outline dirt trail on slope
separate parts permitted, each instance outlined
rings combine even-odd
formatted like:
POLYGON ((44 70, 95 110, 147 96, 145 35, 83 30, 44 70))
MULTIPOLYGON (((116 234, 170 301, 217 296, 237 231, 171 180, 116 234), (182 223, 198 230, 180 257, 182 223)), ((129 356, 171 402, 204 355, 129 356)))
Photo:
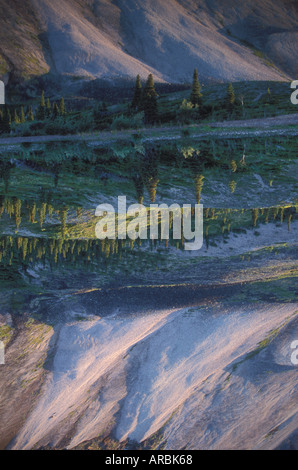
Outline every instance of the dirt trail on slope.
MULTIPOLYGON (((291 115, 282 115, 277 117, 273 117, 258 119, 231 121, 225 121, 217 123, 201 124, 194 126, 198 131, 192 137, 198 138, 211 137, 232 138, 274 135, 298 135, 298 129, 291 129, 277 128, 281 126, 298 125, 298 113, 291 115), (213 128, 234 128, 230 131, 200 131, 200 129, 205 129, 207 125, 213 128), (257 130, 244 128, 251 128, 257 126, 257 130), (238 127, 240 131, 233 129, 238 127)), ((64 135, 26 136, 0 138, 0 145, 12 145, 26 143, 35 143, 79 141, 97 141, 98 144, 110 142, 130 136, 134 129, 126 131, 116 132, 107 131, 94 134, 64 135)), ((158 127, 150 129, 137 129, 145 136, 145 140, 179 139, 181 135, 172 135, 176 131, 180 131, 184 127, 179 126, 175 127, 158 127), (170 134, 164 137, 164 131, 170 134)))

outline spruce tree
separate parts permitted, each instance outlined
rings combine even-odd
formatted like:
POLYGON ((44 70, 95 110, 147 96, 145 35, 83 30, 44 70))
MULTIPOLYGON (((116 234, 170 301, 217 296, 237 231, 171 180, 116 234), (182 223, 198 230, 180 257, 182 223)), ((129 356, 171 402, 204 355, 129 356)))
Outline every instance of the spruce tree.
POLYGON ((268 86, 266 98, 266 103, 270 103, 271 101, 271 91, 269 87, 268 86))
POLYGON ((145 122, 151 124, 155 122, 157 118, 157 94, 155 90, 153 75, 151 73, 148 77, 144 90, 144 92, 142 100, 142 108, 144 112, 145 116, 145 122))
POLYGON ((40 106, 44 108, 45 106, 45 100, 44 91, 42 91, 40 103, 40 106))
POLYGON ((44 202, 42 202, 41 205, 39 212, 39 217, 40 225, 41 229, 43 227, 43 223, 45 219, 46 215, 46 205, 48 205, 44 202))
POLYGON ((21 107, 20 116, 20 121, 22 124, 26 122, 25 116, 23 108, 23 106, 21 107))
POLYGON ((59 109, 57 103, 55 102, 53 106, 52 117, 54 119, 56 119, 59 113, 59 109))
POLYGON ((59 111, 61 116, 64 116, 66 114, 65 105, 64 98, 62 97, 60 98, 59 107, 59 111))
POLYGON ((136 80, 135 89, 133 98, 132 103, 132 107, 134 110, 138 110, 140 108, 142 99, 142 87, 140 75, 138 73, 136 80))
POLYGON ((29 207, 29 220, 31 223, 35 223, 36 208, 36 204, 34 201, 29 207))
POLYGON ((233 159, 230 163, 233 174, 234 173, 237 171, 237 162, 234 160, 233 159))
POLYGON ((234 89, 232 83, 229 83, 228 87, 227 88, 227 106, 230 112, 231 111, 232 111, 234 107, 235 101, 235 94, 234 89))
POLYGON ((14 122, 15 124, 19 124, 20 123, 20 119, 16 110, 14 110, 14 122))
POLYGON ((203 187, 204 181, 203 183, 204 177, 202 174, 197 174, 195 177, 195 181, 196 199, 196 203, 199 204, 200 204, 201 199, 201 195, 203 187))
POLYGON ((193 81, 192 92, 190 98, 190 100, 193 105, 193 106, 200 105, 201 103, 202 95, 201 90, 201 86, 198 79, 198 72, 196 68, 194 71, 193 77, 193 81))
POLYGON ((159 182, 159 179, 156 177, 151 176, 147 181, 147 188, 151 202, 154 203, 155 201, 157 189, 157 186, 159 182))
POLYGON ((16 227, 16 231, 18 231, 21 221, 21 201, 19 198, 13 197, 14 214, 15 218, 16 227))
POLYGON ((235 180, 232 180, 229 182, 229 186, 231 193, 234 193, 236 189, 237 185, 237 182, 235 180))
POLYGON ((66 206, 62 208, 61 213, 61 228, 62 238, 64 239, 66 234, 67 226, 67 219, 68 207, 66 206))
POLYGON ((44 120, 45 118, 45 102, 44 91, 43 91, 41 96, 40 103, 38 108, 37 117, 38 120, 44 120))
POLYGON ((32 105, 31 104, 27 117, 28 121, 34 121, 34 117, 32 105))
POLYGON ((143 203, 144 193, 144 182, 142 176, 139 174, 137 174, 132 177, 135 186, 137 197, 138 203, 141 204, 143 203))
POLYGON ((51 114, 51 106, 49 98, 47 99, 46 108, 46 117, 49 118, 50 118, 51 114))
POLYGON ((253 226, 256 227, 259 213, 259 211, 256 207, 255 209, 252 209, 252 216, 253 226))

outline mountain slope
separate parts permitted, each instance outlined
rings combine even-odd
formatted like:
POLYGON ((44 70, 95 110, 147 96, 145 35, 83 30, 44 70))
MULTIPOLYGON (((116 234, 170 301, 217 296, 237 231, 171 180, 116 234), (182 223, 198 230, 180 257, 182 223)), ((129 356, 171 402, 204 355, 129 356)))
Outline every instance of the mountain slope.
POLYGON ((294 78, 297 73, 297 53, 294 46, 297 41, 297 9, 293 0, 261 0, 256 7, 254 0, 239 3, 235 0, 83 0, 13 0, 8 4, 0 0, 0 5, 6 13, 0 20, 0 74, 7 82, 10 77, 27 77, 44 74, 48 72, 81 76, 113 78, 118 77, 134 77, 138 72, 144 77, 151 71, 159 81, 178 82, 189 81, 194 67, 198 67, 201 79, 222 81, 247 80, 281 80, 287 78, 294 78))
POLYGON ((296 372, 290 361, 289 346, 296 336, 297 324, 294 315, 297 304, 267 304, 255 306, 233 305, 201 306, 191 309, 155 311, 153 315, 113 315, 103 318, 95 317, 88 321, 72 322, 63 326, 60 332, 53 359, 53 366, 34 405, 28 418, 9 447, 15 449, 50 448, 73 448, 96 437, 115 436, 118 441, 133 440, 139 444, 159 432, 168 449, 230 449, 273 448, 291 435, 296 430, 297 407, 296 372), (292 321, 287 324, 292 314, 292 321))

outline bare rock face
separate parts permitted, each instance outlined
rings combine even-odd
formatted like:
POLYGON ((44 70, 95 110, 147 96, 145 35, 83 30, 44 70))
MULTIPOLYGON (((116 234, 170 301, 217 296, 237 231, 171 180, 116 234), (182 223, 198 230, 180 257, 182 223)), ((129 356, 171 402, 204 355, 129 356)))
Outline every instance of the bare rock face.
POLYGON ((25 78, 50 72, 75 76, 105 78, 134 77, 139 73, 144 77, 149 73, 154 73, 156 80, 170 82, 189 82, 194 67, 198 68, 201 80, 231 81, 242 80, 283 80, 297 76, 297 52, 294 47, 297 42, 297 4, 292 0, 271 0, 239 2, 235 0, 165 0, 83 0, 13 0, 9 3, 0 0, 1 9, 3 13, 0 17, 0 77, 7 81, 10 76, 25 78))

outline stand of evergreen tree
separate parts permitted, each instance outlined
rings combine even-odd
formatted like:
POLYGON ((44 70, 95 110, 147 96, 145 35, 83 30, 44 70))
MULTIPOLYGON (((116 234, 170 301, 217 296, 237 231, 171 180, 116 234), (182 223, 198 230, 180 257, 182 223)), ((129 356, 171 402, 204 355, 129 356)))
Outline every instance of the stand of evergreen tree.
POLYGON ((18 114, 18 112, 15 108, 14 112, 14 116, 13 119, 14 123, 18 125, 19 124, 24 124, 26 121, 24 110, 22 105, 21 107, 20 114, 18 114))
MULTIPOLYGON (((64 116, 66 115, 66 111, 65 102, 63 97, 61 97, 58 104, 55 102, 52 107, 49 99, 49 97, 45 103, 45 97, 44 92, 43 90, 41 97, 39 106, 36 113, 36 119, 42 121, 46 119, 50 119, 50 118, 54 119, 59 116, 64 116)), ((34 120, 33 111, 31 106, 30 111, 30 116, 27 120, 34 120)))

